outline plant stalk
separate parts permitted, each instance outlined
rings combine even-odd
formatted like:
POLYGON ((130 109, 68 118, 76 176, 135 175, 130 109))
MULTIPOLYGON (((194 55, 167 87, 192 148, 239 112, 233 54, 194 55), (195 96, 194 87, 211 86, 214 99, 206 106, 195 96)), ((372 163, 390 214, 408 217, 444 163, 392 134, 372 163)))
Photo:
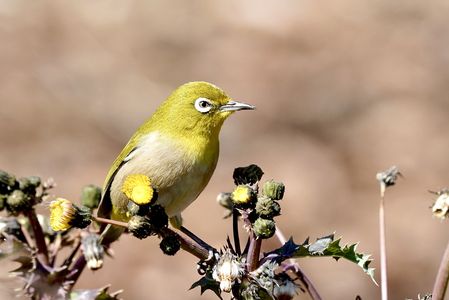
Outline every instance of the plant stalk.
POLYGON ((435 300, 443 300, 445 296, 448 284, 449 278, 449 242, 444 252, 442 260, 440 264, 436 279, 434 285, 432 295, 432 299, 435 300))
POLYGON ((31 227, 33 231, 36 244, 37 252, 37 256, 40 261, 45 265, 49 266, 49 261, 47 245, 46 243, 44 234, 37 218, 37 216, 34 208, 30 208, 32 209, 26 210, 23 213, 29 220, 31 227))
POLYGON ((384 193, 381 189, 381 194, 379 210, 379 232, 380 252, 380 256, 381 278, 381 300, 388 300, 387 272, 387 268, 386 237, 385 213, 385 198, 384 193))
POLYGON ((259 266, 259 260, 262 241, 262 239, 258 239, 252 231, 250 242, 247 259, 247 263, 248 271, 250 272, 256 270, 259 266))

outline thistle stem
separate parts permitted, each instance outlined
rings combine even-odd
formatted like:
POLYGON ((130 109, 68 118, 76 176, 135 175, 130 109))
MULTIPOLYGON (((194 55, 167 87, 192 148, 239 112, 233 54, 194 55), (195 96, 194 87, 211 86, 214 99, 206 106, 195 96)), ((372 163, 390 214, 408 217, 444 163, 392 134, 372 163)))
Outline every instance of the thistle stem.
POLYGON ((233 232, 234 244, 235 250, 238 255, 241 255, 241 250, 239 234, 238 223, 238 218, 239 218, 237 210, 234 207, 232 214, 233 232))
POLYGON ((210 250, 213 250, 213 248, 208 249, 192 240, 187 239, 183 236, 179 234, 168 228, 162 228, 159 233, 163 237, 171 236, 176 235, 181 244, 181 248, 186 251, 190 253, 198 258, 202 260, 206 260, 209 258, 209 254, 210 250))
MULTIPOLYGON (((214 250, 212 247, 203 242, 206 245, 202 245, 192 240, 190 240, 168 228, 163 228, 159 230, 159 234, 163 237, 171 236, 176 235, 181 244, 181 248, 186 251, 190 253, 200 259, 204 260, 208 259, 210 250, 214 250), (209 247, 209 249, 206 248, 209 247)), ((98 217, 92 216, 92 220, 102 223, 109 224, 123 227, 128 228, 128 223, 120 221, 114 220, 98 217)))
POLYGON ((202 246, 203 248, 212 250, 213 248, 203 240, 196 235, 185 227, 181 225, 180 230, 180 231, 198 244, 202 246))
POLYGON ((257 239, 254 233, 252 231, 251 236, 250 243, 248 252, 247 261, 248 271, 253 271, 259 267, 259 259, 262 241, 262 239, 257 239))
POLYGON ((46 243, 44 234, 37 218, 37 216, 34 208, 30 208, 32 209, 26 210, 23 213, 29 220, 32 229, 34 234, 34 237, 36 242, 37 254, 38 259, 45 265, 48 265, 49 263, 48 251, 46 243))
POLYGON ((388 300, 387 272, 386 244, 386 234, 385 215, 384 206, 385 200, 385 196, 384 189, 381 188, 381 194, 379 210, 379 230, 380 252, 381 278, 381 300, 388 300))
MULTIPOLYGON (((295 259, 290 258, 289 262, 295 266, 294 269, 295 274, 298 276, 299 280, 303 283, 304 287, 313 300, 320 300, 322 299, 317 290, 311 281, 301 269, 295 259)), ((281 246, 288 242, 285 236, 278 226, 276 224, 276 236, 280 242, 281 246)))
POLYGON ((448 245, 447 245, 441 262, 439 268, 433 289, 432 295, 432 299, 435 300, 443 300, 445 296, 448 284, 449 278, 449 242, 448 245))

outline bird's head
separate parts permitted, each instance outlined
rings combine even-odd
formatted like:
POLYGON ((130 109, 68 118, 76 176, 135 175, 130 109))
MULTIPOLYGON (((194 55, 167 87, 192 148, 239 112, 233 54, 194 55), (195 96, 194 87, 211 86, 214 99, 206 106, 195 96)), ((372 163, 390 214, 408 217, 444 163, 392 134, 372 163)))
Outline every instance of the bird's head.
POLYGON ((223 90, 212 84, 205 82, 197 81, 199 82, 190 82, 180 86, 170 95, 160 107, 156 113, 159 116, 155 119, 164 122, 164 127, 171 131, 175 131, 182 134, 198 134, 207 135, 218 134, 225 119, 234 112, 241 110, 254 110, 255 106, 232 100, 223 90))

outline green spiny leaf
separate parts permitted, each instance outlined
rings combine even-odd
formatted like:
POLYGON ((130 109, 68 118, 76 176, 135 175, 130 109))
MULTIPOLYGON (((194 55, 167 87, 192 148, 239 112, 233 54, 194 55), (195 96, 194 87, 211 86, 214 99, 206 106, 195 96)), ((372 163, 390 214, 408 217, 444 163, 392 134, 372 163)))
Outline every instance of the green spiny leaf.
POLYGON ((343 258, 357 264, 358 266, 362 268, 365 273, 377 284, 374 278, 374 268, 370 268, 369 266, 372 261, 369 255, 356 252, 357 243, 341 246, 340 244, 341 238, 335 239, 333 234, 317 239, 314 243, 310 243, 308 238, 302 245, 295 244, 292 239, 287 242, 281 247, 265 255, 270 259, 279 262, 281 262, 289 258, 314 257, 332 257, 337 260, 343 258))
POLYGON ((200 287, 201 291, 201 296, 206 290, 210 290, 212 291, 222 300, 220 286, 218 282, 212 278, 210 274, 208 272, 207 274, 197 281, 198 282, 193 283, 190 289, 193 289, 197 287, 200 287))

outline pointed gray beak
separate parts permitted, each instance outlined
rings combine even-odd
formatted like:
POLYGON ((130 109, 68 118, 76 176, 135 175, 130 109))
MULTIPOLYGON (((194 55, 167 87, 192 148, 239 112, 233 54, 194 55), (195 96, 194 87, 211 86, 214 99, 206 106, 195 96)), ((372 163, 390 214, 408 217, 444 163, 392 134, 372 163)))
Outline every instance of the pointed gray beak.
POLYGON ((222 111, 230 111, 249 110, 254 110, 256 107, 252 105, 240 102, 234 101, 229 101, 224 105, 220 106, 219 110, 222 111))

